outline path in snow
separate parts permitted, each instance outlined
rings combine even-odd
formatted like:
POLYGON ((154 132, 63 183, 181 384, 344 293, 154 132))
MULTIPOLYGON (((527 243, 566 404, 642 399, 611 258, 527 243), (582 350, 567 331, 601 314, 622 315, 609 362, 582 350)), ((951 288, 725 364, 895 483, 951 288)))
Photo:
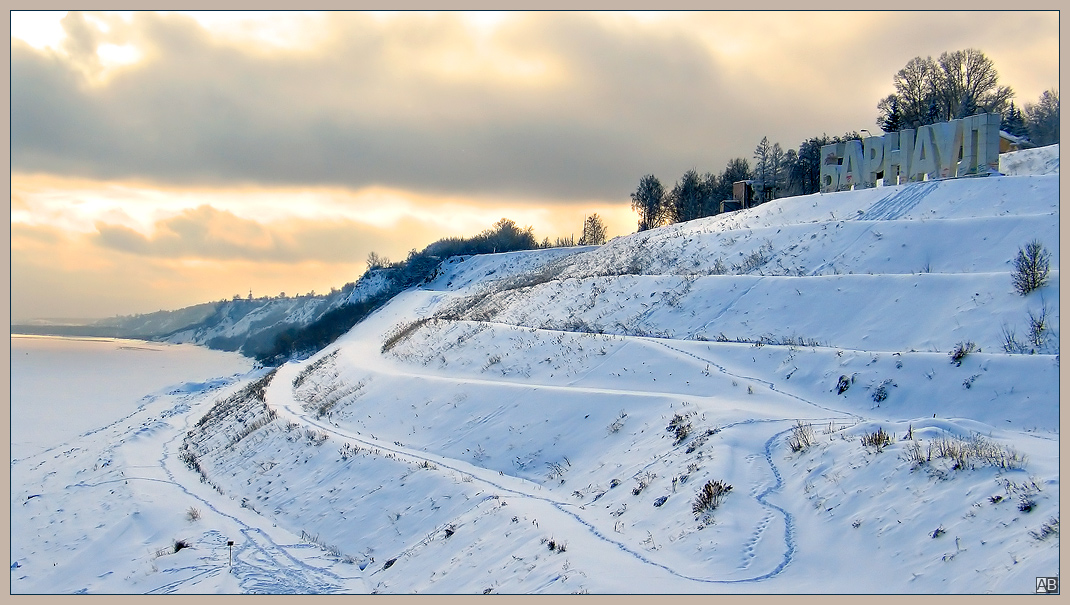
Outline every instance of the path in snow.
MULTIPOLYGON (((301 368, 299 363, 280 368, 266 394, 267 403, 285 419, 315 427, 335 437, 376 449, 415 464, 429 462, 443 469, 457 472, 511 497, 529 499, 547 504, 580 524, 593 536, 645 564, 657 567, 679 578, 702 583, 727 584, 762 581, 776 576, 791 563, 795 550, 794 517, 790 512, 769 500, 784 486, 780 472, 773 460, 773 450, 791 429, 780 430, 765 440, 763 459, 769 470, 772 481, 758 480, 751 495, 767 511, 753 531, 750 539, 744 546, 738 571, 747 570, 755 556, 755 551, 771 525, 783 526, 783 544, 778 562, 773 568, 742 578, 718 578, 693 576, 679 571, 613 538, 582 515, 576 504, 555 499, 544 493, 540 484, 518 477, 506 475, 456 459, 411 449, 361 434, 309 415, 295 398, 289 386, 301 368)), ((545 389, 576 393, 612 394, 623 398, 644 397, 670 398, 684 396, 677 393, 547 384, 458 376, 447 377, 414 370, 388 362, 376 352, 369 351, 367 355, 352 356, 349 360, 363 371, 386 374, 401 378, 410 378, 451 383, 526 389, 545 389)), ((819 405, 803 397, 778 389, 770 382, 736 374, 714 361, 672 346, 659 339, 640 337, 624 337, 649 346, 656 345, 715 367, 725 375, 766 384, 775 392, 833 415, 818 420, 859 422, 865 419, 856 414, 819 405)), ((722 426, 720 431, 755 428, 767 424, 794 423, 795 418, 768 419, 750 418, 722 426)), ((667 453, 649 462, 647 468, 657 464, 667 453)))

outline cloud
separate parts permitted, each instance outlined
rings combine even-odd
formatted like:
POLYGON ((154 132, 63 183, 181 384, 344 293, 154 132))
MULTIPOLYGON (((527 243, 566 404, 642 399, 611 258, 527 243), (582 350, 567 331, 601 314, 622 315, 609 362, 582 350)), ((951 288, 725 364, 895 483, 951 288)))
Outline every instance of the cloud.
MULTIPOLYGON (((303 219, 292 219, 282 222, 262 223, 205 205, 184 211, 174 216, 156 222, 149 235, 125 225, 96 221, 96 232, 90 240, 95 246, 136 256, 176 259, 244 260, 269 263, 332 262, 360 262, 371 249, 384 246, 393 249, 391 231, 348 220, 335 219, 319 221, 303 219)), ((418 233, 431 231, 427 225, 416 224, 409 218, 396 227, 418 233)))
POLYGON ((719 172, 730 157, 746 156, 764 134, 790 148, 807 136, 873 126, 876 102, 890 85, 891 75, 913 55, 917 40, 954 22, 955 43, 984 47, 990 36, 976 29, 977 16, 933 14, 929 28, 909 21, 917 15, 806 13, 800 15, 717 13, 673 16, 647 23, 623 16, 597 13, 536 13, 511 15, 494 28, 479 29, 456 14, 407 14, 383 20, 364 13, 330 14, 318 24, 316 45, 277 46, 217 35, 186 16, 138 12, 128 21, 116 17, 68 15, 65 53, 12 42, 12 165, 15 170, 51 172, 100 179, 139 178, 176 186, 253 184, 399 188, 431 195, 487 195, 561 202, 578 198, 626 201, 638 178, 653 171, 667 181, 691 167, 719 172), (94 50, 103 44, 137 48, 142 60, 128 65, 105 67, 94 50), (792 24, 801 18, 820 30, 799 29, 792 24), (107 33, 94 23, 107 21, 107 33))

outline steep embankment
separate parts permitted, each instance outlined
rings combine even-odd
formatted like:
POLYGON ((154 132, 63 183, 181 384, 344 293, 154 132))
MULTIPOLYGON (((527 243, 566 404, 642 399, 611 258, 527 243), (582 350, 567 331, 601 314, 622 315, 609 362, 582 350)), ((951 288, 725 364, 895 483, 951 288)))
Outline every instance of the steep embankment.
POLYGON ((527 252, 454 261, 431 284, 400 294, 331 347, 303 363, 282 366, 258 401, 266 424, 243 436, 235 414, 220 413, 186 441, 207 479, 275 522, 314 537, 357 564, 369 589, 390 592, 1031 592, 1034 578, 1057 571, 1058 550, 1049 530, 1058 516, 1058 176, 965 179, 778 200, 757 208, 628 236, 534 267, 527 252), (1038 238, 1053 254, 1049 284, 1023 298, 1011 288, 1012 260, 1022 244, 1038 238), (1007 352, 1011 332, 1024 344, 1032 318, 1046 312, 1046 326, 1026 354, 1007 352), (706 484, 732 486, 716 509, 694 510, 706 484), (948 353, 969 341, 975 347, 956 364, 948 353))

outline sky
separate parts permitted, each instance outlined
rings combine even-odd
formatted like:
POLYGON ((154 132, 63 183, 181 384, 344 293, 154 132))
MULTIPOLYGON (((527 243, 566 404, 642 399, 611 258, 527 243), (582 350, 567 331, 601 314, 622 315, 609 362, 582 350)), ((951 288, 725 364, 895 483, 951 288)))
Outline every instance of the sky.
POLYGON ((584 217, 595 212, 606 221, 610 237, 635 232, 637 219, 629 200, 643 175, 655 174, 668 189, 689 169, 719 173, 733 157, 750 158, 762 137, 794 149, 807 137, 876 128, 877 101, 893 91, 892 77, 912 58, 975 47, 988 55, 1020 106, 1059 86, 1058 12, 607 12, 83 13, 11 12, 11 319, 94 318, 171 309, 239 295, 323 293, 359 278, 371 250, 396 261, 442 237, 474 235, 506 216, 541 239, 580 234, 584 217))

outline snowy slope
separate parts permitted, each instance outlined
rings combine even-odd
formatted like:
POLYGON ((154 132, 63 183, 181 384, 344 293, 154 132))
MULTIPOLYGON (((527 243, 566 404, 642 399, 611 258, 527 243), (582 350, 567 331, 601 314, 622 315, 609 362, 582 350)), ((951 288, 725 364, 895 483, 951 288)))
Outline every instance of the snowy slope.
MULTIPOLYGON (((220 393, 154 404, 175 414, 151 409, 77 452, 13 464, 12 515, 16 527, 41 491, 62 511, 107 506, 106 521, 90 533, 145 546, 128 561, 66 569, 62 581, 43 564, 60 545, 29 550, 26 534, 12 540, 12 591, 117 592, 652 593, 1030 593, 1036 576, 1058 575, 1059 214, 1057 146, 1014 159, 1017 174, 788 198, 755 208, 613 239, 605 246, 451 259, 435 281, 399 295, 325 350, 304 361, 258 373, 220 393), (1036 238, 1052 253, 1049 283, 1026 297, 1013 292, 1010 272, 1017 249, 1036 238), (147 464, 172 496, 168 502, 118 482, 119 473, 147 464), (1046 310, 1047 328, 1029 350, 1005 351, 1009 333, 1025 343, 1030 321, 1046 310), (716 509, 694 510, 705 485, 731 486, 716 509), (192 548, 169 554, 165 536, 188 538, 192 548), (975 345, 958 363, 948 354, 967 341, 975 345), (194 503, 204 514, 198 521, 179 521, 194 503), (110 452, 107 468, 92 466, 98 449, 110 452), (225 564, 227 539, 235 539, 233 567, 225 564), (127 490, 118 502, 104 488, 127 490)), ((65 539, 91 522, 39 510, 32 531, 65 539)), ((85 554, 107 551, 103 537, 80 547, 85 554)))

